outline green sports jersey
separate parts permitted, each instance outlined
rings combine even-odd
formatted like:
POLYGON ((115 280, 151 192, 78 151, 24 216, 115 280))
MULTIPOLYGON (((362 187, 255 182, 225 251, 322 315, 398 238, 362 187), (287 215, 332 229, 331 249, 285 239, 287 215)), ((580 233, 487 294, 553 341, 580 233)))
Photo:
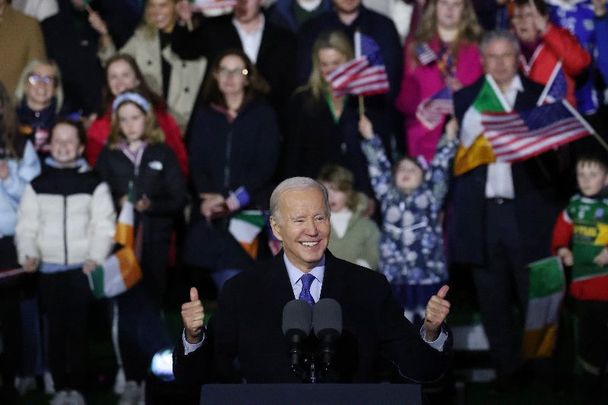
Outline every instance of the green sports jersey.
POLYGON ((592 261, 608 243, 608 198, 595 199, 576 195, 571 199, 566 211, 568 218, 572 224, 573 228, 572 245, 572 252, 574 257, 573 276, 573 280, 581 280, 600 275, 608 274, 608 266, 600 267, 592 261))

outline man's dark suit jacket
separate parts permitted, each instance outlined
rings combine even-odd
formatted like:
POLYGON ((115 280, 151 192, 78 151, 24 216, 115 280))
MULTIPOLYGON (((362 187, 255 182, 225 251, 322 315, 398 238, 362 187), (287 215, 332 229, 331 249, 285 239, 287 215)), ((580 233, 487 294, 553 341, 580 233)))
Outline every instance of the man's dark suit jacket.
MULTIPOLYGON (((282 331, 282 312, 284 305, 295 298, 281 253, 274 258, 259 265, 254 271, 245 271, 227 282, 222 290, 218 312, 212 316, 203 346, 185 357, 181 339, 174 352, 174 373, 178 383, 199 384, 209 382, 291 383, 300 382, 290 369, 289 348, 282 331)), ((443 352, 436 351, 422 340, 418 329, 408 322, 393 297, 387 280, 380 274, 334 257, 327 250, 321 298, 333 298, 341 304, 343 317, 343 334, 337 345, 340 382, 370 383, 379 381, 375 370, 384 358, 398 367, 401 375, 417 381, 427 381, 439 378, 447 367, 451 344, 451 340, 446 341, 443 352)))
MULTIPOLYGON (((515 194, 514 200, 519 229, 523 237, 522 243, 524 259, 528 263, 549 256, 552 227, 559 212, 560 205, 557 192, 560 175, 559 163, 555 152, 551 151, 512 166, 512 172, 515 194)), ((456 262, 484 266, 488 261, 484 251, 485 229, 485 190, 488 166, 484 165, 455 178, 451 190, 452 194, 453 210, 448 228, 450 237, 449 244, 451 259, 456 262)), ((462 89, 454 94, 454 105, 456 117, 461 124, 466 111, 474 101, 484 82, 484 76, 475 83, 462 89)), ((518 93, 514 107, 514 111, 530 109, 534 107, 544 87, 531 81, 520 75, 524 90, 518 93)))
MULTIPOLYGON (((269 97, 271 104, 278 110, 285 105, 295 87, 295 75, 296 39, 292 33, 277 26, 266 18, 259 51, 255 65, 261 75, 268 83, 271 89, 269 97)), ((171 45, 174 52, 186 60, 195 59, 201 56, 208 57, 210 67, 216 56, 227 49, 244 49, 238 33, 232 22, 233 14, 223 16, 200 19, 198 26, 191 33, 184 27, 176 26, 172 34, 171 45)))

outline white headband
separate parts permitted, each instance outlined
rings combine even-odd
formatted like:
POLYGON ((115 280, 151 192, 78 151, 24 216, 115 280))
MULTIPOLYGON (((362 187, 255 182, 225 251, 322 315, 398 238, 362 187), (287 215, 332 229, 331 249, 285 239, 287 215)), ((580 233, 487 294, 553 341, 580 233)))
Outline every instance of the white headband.
POLYGON ((126 102, 133 102, 141 108, 147 113, 150 109, 150 102, 143 97, 139 94, 134 92, 124 92, 117 96, 114 100, 112 104, 112 111, 115 112, 120 105, 126 102))

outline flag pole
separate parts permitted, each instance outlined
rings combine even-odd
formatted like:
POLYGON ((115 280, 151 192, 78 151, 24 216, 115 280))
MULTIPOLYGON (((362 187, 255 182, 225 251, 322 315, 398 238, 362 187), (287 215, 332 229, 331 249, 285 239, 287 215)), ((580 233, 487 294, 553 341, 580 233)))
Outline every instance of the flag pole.
MULTIPOLYGON (((359 30, 360 29, 357 29, 354 34, 355 57, 355 58, 359 58, 360 57, 362 52, 361 47, 361 34, 359 30)), ((364 96, 362 95, 358 95, 358 108, 360 117, 365 116, 364 96)))
POLYGON ((550 89, 557 76, 558 73, 562 66, 562 62, 560 60, 555 66, 547 83, 543 89, 542 93, 537 102, 536 106, 541 106, 544 102, 548 95, 550 89))
POLYGON ((365 115, 364 96, 362 95, 358 95, 358 108, 360 117, 364 116, 365 115))
POLYGON ((586 120, 580 115, 576 109, 572 107, 568 101, 564 99, 562 102, 565 107, 575 116, 588 131, 600 144, 604 149, 608 151, 608 145, 586 120))

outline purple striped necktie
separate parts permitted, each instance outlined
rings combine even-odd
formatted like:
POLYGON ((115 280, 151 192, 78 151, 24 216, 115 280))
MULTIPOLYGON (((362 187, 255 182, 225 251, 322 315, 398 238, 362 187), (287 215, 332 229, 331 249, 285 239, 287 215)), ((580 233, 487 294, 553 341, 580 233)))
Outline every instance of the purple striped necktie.
POLYGON ((311 283, 315 280, 315 276, 309 273, 303 275, 300 279, 302 283, 302 289, 299 296, 299 299, 304 301, 311 305, 315 304, 314 298, 312 296, 310 290, 311 283))

